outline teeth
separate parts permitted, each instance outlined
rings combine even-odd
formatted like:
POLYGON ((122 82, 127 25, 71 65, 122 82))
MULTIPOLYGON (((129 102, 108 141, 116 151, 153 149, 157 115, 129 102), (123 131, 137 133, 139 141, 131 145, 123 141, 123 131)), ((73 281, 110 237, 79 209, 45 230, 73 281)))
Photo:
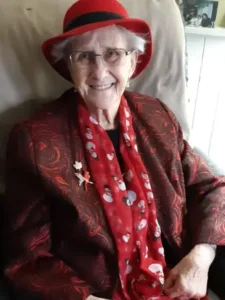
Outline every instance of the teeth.
POLYGON ((108 88, 111 87, 112 84, 107 84, 109 85, 102 85, 94 86, 90 86, 94 89, 99 90, 103 90, 108 88))

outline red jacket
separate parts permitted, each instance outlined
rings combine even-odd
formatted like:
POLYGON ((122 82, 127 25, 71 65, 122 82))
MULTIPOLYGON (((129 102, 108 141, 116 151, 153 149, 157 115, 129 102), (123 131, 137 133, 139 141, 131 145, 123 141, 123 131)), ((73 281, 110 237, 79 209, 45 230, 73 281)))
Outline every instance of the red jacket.
MULTIPOLYGON (((117 281, 117 257, 113 239, 94 186, 89 185, 87 191, 78 185, 73 166, 76 159, 86 166, 83 147, 77 128, 76 94, 70 89, 56 101, 48 105, 32 118, 16 126, 10 136, 7 153, 7 185, 5 207, 5 248, 7 249, 5 274, 15 289, 28 292, 39 299, 81 300, 94 293, 103 297, 111 297, 117 281)), ((156 200, 159 220, 163 234, 172 248, 174 256, 180 259, 197 243, 225 244, 225 177, 215 177, 203 159, 183 140, 181 129, 172 113, 159 100, 138 94, 125 92, 125 96, 132 112, 134 128, 136 132, 138 148, 148 172, 156 200)))

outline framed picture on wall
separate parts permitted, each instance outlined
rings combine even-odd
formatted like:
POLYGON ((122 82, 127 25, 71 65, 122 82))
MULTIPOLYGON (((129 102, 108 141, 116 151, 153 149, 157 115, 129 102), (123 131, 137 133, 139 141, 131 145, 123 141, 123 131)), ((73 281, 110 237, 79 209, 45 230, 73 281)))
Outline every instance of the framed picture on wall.
POLYGON ((215 27, 215 25, 217 14, 219 0, 186 0, 184 3, 184 17, 185 23, 187 26, 200 27, 211 28, 215 27))

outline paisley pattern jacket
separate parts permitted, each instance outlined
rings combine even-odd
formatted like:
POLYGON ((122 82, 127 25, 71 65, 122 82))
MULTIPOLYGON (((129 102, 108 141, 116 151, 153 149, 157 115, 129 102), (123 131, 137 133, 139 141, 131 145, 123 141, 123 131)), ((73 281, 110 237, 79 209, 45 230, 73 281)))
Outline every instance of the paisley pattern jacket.
MULTIPOLYGON (((80 186, 73 166, 75 161, 82 163, 84 170, 89 171, 77 125, 77 97, 73 90, 68 90, 57 100, 45 106, 38 114, 16 126, 11 133, 8 144, 7 155, 7 187, 5 201, 5 224, 4 228, 5 258, 5 275, 12 286, 18 293, 28 294, 30 299, 43 299, 84 300, 89 294, 110 298, 116 286, 118 277, 117 262, 117 254, 112 236, 94 185, 89 184, 87 190, 80 186)), ((135 93, 124 92, 131 111, 139 151, 149 175, 157 206, 158 219, 164 236, 171 247, 178 262, 195 244, 204 242, 220 245, 225 245, 225 177, 215 177, 203 158, 191 149, 187 142, 183 140, 181 128, 170 110, 157 99, 135 93)))

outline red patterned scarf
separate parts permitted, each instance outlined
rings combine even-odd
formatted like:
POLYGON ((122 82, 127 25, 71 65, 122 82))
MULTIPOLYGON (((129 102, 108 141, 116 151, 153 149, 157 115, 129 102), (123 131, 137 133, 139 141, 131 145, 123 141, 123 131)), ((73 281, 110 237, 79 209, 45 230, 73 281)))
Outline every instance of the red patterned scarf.
POLYGON ((128 300, 149 299, 166 300, 171 298, 163 295, 164 273, 166 266, 161 238, 161 233, 157 218, 155 201, 148 175, 146 169, 138 152, 134 130, 132 124, 132 117, 126 99, 122 96, 119 112, 120 142, 120 152, 123 163, 123 174, 122 172, 112 143, 106 132, 89 112, 81 99, 78 110, 80 131, 84 146, 86 150, 88 163, 90 168, 92 180, 98 192, 116 244, 118 252, 118 261, 120 281, 120 286, 112 297, 116 300, 128 300))

